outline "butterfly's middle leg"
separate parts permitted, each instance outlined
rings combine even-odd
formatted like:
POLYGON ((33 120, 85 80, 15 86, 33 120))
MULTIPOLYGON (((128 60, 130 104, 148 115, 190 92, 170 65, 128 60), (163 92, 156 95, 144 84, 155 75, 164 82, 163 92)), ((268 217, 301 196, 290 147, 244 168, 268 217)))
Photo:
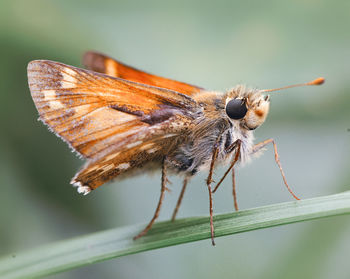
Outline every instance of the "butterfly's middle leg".
POLYGON ((213 212, 213 200, 212 196, 213 192, 211 186, 213 179, 212 180, 214 170, 215 162, 218 156, 219 151, 218 147, 218 143, 220 139, 220 137, 219 136, 213 148, 212 155, 209 172, 206 182, 208 188, 209 196, 209 203, 210 219, 210 223, 211 235, 212 245, 215 246, 214 235, 213 212))
POLYGON ((137 236, 134 237, 134 241, 135 240, 145 235, 149 231, 156 220, 158 218, 159 214, 162 204, 164 197, 165 191, 167 190, 166 185, 167 180, 166 173, 166 169, 165 158, 163 158, 162 163, 162 167, 161 186, 161 192, 158 204, 153 217, 149 223, 145 228, 144 230, 140 232, 137 236))

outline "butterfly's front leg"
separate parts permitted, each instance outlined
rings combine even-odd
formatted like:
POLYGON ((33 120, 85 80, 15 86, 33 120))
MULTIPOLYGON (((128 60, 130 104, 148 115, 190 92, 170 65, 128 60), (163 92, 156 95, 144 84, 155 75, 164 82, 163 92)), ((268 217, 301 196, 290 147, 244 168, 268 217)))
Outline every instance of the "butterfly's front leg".
POLYGON ((296 200, 300 200, 299 199, 293 192, 289 186, 286 180, 286 178, 279 159, 279 155, 277 150, 277 146, 273 138, 261 142, 254 145, 252 149, 251 154, 257 153, 259 151, 267 145, 271 143, 272 143, 274 148, 275 160, 280 170, 284 183, 288 190, 291 194, 296 200))
POLYGON ((166 185, 167 179, 166 175, 166 171, 165 156, 162 161, 162 168, 161 187, 161 192, 158 204, 155 212, 153 217, 149 223, 145 228, 144 230, 140 232, 137 236, 134 237, 134 241, 135 240, 145 235, 149 231, 156 220, 158 218, 159 214, 162 204, 164 197, 165 191, 167 190, 166 185))
MULTIPOLYGON (((217 139, 213 147, 211 160, 209 172, 207 180, 207 185, 209 193, 209 202, 210 218, 210 222, 211 234, 212 244, 215 245, 214 236, 213 214, 213 201, 212 196, 213 192, 217 189, 217 185, 214 191, 213 190, 212 192, 211 183, 213 182, 212 178, 214 170, 215 162, 218 156, 219 152, 219 143, 221 139, 222 135, 223 134, 220 134, 217 139)), ((239 147, 240 145, 240 140, 238 140, 230 146, 227 148, 233 148, 232 151, 234 148, 231 146, 238 143, 239 147)), ((219 183, 221 183, 224 178, 227 174, 227 172, 225 175, 219 183)), ((233 165, 238 159, 238 155, 237 157, 234 161, 233 165)), ((238 152, 239 155, 240 146, 238 152)))
POLYGON ((225 151, 228 153, 232 152, 235 148, 236 150, 235 155, 233 160, 230 166, 227 170, 223 176, 217 184, 213 191, 213 193, 216 192, 216 191, 223 181, 229 172, 232 170, 232 190, 234 202, 234 206, 236 211, 238 211, 238 207, 236 191, 235 175, 234 166, 237 162, 239 158, 240 154, 241 146, 241 141, 242 140, 238 139, 229 146, 225 151))

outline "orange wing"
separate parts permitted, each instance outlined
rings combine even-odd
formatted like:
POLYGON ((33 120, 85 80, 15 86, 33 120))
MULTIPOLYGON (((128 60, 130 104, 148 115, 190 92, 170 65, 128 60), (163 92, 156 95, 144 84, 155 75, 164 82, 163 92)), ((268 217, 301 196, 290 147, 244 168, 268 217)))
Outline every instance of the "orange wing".
POLYGON ((64 140, 76 151, 81 155, 89 159, 88 163, 71 182, 78 186, 78 191, 86 193, 114 177, 134 167, 140 167, 143 163, 156 159, 171 143, 171 139, 180 135, 200 112, 198 105, 188 96, 169 90, 116 78, 51 61, 40 60, 30 62, 28 66, 28 81, 34 102, 39 112, 40 118, 53 131, 64 140), (134 158, 140 158, 136 164, 134 158))
POLYGON ((83 63, 85 67, 89 69, 97 72, 104 73, 110 76, 122 78, 128 80, 172 90, 188 95, 192 95, 199 92, 204 89, 199 87, 185 83, 165 78, 150 74, 126 65, 112 58, 99 53, 93 52, 86 52, 83 58, 83 63))
POLYGON ((139 169, 152 162, 148 167, 154 167, 155 164, 159 165, 165 154, 167 154, 177 145, 174 145, 174 135, 170 136, 166 135, 161 131, 163 127, 157 127, 159 128, 149 130, 148 133, 136 135, 135 136, 142 139, 125 145, 121 148, 110 153, 95 160, 89 160, 83 168, 75 175, 71 181, 72 184, 78 187, 78 191, 85 194, 98 187, 104 183, 130 170, 139 169))

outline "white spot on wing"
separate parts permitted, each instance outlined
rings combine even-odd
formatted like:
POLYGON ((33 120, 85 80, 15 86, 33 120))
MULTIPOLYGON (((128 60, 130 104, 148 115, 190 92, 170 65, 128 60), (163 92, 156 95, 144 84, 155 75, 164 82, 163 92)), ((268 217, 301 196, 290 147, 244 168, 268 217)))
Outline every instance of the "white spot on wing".
POLYGON ((49 100, 53 100, 57 98, 56 95, 56 90, 54 89, 50 89, 46 90, 43 90, 42 93, 44 96, 44 100, 51 101, 49 100))
POLYGON ((103 172, 106 172, 110 170, 115 168, 114 164, 108 164, 110 165, 106 165, 101 168, 103 168, 103 172))
POLYGON ((127 146, 126 144, 126 148, 130 148, 129 149, 138 145, 142 144, 142 141, 136 141, 136 142, 128 144, 127 146))
POLYGON ((60 109, 65 107, 65 105, 61 103, 61 102, 57 100, 56 91, 57 90, 51 89, 47 90, 43 90, 42 93, 44 97, 44 100, 48 102, 46 103, 49 104, 51 109, 60 109))
POLYGON ((130 164, 128 163, 122 163, 116 166, 116 168, 120 170, 124 170, 129 168, 130 166, 130 164))
POLYGON ((69 68, 64 68, 64 72, 61 72, 63 79, 62 77, 61 83, 61 87, 64 88, 73 88, 76 86, 77 80, 75 77, 76 73, 76 72, 69 68))
POLYGON ((66 106, 59 101, 49 101, 50 108, 55 109, 61 109, 65 107, 66 106))
POLYGON ((146 150, 148 151, 146 152, 150 154, 155 152, 160 149, 156 147, 148 150, 146 150))
POLYGON ((169 133, 171 134, 167 134, 163 136, 163 138, 167 138, 172 137, 177 135, 178 134, 169 133))

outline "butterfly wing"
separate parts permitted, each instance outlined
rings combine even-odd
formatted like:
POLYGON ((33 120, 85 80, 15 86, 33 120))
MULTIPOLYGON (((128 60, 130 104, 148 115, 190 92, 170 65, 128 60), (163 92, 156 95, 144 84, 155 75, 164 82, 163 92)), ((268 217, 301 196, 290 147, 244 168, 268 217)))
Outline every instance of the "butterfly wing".
POLYGON ((86 52, 83 58, 83 63, 85 67, 89 69, 97 72, 104 73, 110 76, 122 78, 128 80, 172 90, 188 95, 192 95, 199 92, 203 90, 202 88, 196 86, 181 82, 161 77, 147 73, 124 64, 112 58, 102 54, 94 52, 86 52))
POLYGON ((39 60, 30 62, 28 66, 28 79, 32 97, 37 108, 41 119, 54 132, 70 145, 73 150, 77 151, 80 155, 89 159, 88 163, 72 182, 79 186, 80 192, 86 193, 86 187, 95 188, 112 178, 135 167, 142 165, 146 161, 155 160, 162 150, 170 146, 165 139, 175 138, 184 132, 196 116, 200 113, 200 109, 195 101, 189 97, 177 92, 125 80, 51 61, 39 60), (137 163, 133 163, 134 158, 138 158, 137 163), (162 148, 156 146, 159 142, 162 148))
POLYGON ((135 135, 135 137, 143 139, 125 145, 123 147, 97 159, 88 161, 84 167, 74 176, 71 182, 74 185, 78 187, 78 192, 87 193, 103 184, 104 183, 124 173, 132 170, 139 169, 147 164, 152 167, 151 161, 153 165, 158 164, 159 166, 164 155, 171 151, 177 139, 173 135, 164 135, 161 131, 161 127, 149 129, 148 133, 153 135, 135 135))

